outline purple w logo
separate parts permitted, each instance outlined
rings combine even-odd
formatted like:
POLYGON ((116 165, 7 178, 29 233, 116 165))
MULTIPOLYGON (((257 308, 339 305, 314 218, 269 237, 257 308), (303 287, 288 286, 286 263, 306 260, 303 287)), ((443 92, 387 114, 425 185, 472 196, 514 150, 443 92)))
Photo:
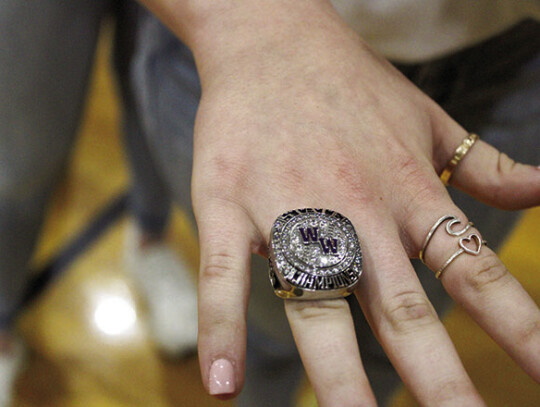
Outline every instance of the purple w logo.
POLYGON ((319 238, 319 234, 318 227, 311 227, 306 229, 304 228, 299 228, 304 244, 317 243, 325 254, 337 254, 338 250, 338 243, 337 239, 333 238, 319 238))
POLYGON ((322 249, 325 254, 329 254, 331 250, 333 255, 337 254, 338 250, 338 243, 337 239, 333 238, 329 238, 327 239, 319 238, 319 243, 322 249))
POLYGON ((318 227, 312 227, 310 228, 305 229, 303 228, 299 228, 300 231, 303 239, 304 244, 314 243, 318 242, 318 227))

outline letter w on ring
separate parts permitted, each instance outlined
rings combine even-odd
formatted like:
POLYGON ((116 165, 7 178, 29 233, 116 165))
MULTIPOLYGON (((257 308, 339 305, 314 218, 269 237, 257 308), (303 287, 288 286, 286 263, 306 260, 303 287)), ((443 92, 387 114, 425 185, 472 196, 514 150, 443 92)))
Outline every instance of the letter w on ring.
POLYGON ((304 244, 318 243, 322 250, 326 254, 337 254, 338 250, 338 243, 337 239, 333 238, 327 238, 325 239, 321 237, 319 239, 318 227, 313 227, 309 228, 299 228, 304 244))

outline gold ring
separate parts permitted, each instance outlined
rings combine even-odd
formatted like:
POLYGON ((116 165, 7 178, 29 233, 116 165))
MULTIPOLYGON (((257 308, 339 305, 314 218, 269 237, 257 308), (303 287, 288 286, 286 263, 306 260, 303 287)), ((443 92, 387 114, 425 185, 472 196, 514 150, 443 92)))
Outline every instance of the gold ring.
POLYGON ((452 175, 459 162, 460 162, 472 147, 479 138, 478 134, 471 133, 466 137, 464 138, 462 142, 457 148, 452 158, 442 172, 440 178, 443 184, 447 186, 452 175))

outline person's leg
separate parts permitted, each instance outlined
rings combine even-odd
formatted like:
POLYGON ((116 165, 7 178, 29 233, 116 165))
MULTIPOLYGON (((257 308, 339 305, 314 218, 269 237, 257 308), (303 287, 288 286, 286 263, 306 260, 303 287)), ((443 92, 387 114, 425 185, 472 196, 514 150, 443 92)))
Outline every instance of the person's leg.
POLYGON ((163 234, 166 227, 170 211, 171 201, 169 190, 162 180, 162 175, 157 167, 148 145, 136 106, 135 93, 130 81, 130 77, 135 61, 134 55, 141 40, 145 35, 144 31, 145 11, 142 7, 132 0, 116 2, 116 28, 113 60, 122 101, 122 126, 131 179, 128 209, 135 218, 138 226, 150 235, 160 238, 163 234))
POLYGON ((20 307, 26 281, 28 263, 33 250, 49 194, 63 167, 78 124, 104 2, 93 0, 79 0, 59 3, 55 0, 44 0, 30 4, 16 0, 3 0, 0 4, 0 130, 0 326, 2 349, 8 350, 9 334, 20 307))
POLYGON ((144 50, 144 43, 149 35, 147 19, 153 19, 145 9, 133 0, 118 2, 116 10, 117 23, 114 59, 120 92, 122 97, 124 138, 131 177, 131 186, 129 194, 128 208, 132 221, 128 224, 126 236, 126 267, 137 284, 139 291, 147 305, 150 334, 159 350, 169 357, 177 357, 195 353, 197 340, 197 312, 196 287, 192 273, 188 265, 179 254, 167 245, 166 234, 172 201, 169 188, 163 180, 163 175, 155 160, 154 153, 148 143, 148 130, 143 124, 137 105, 140 94, 134 89, 133 70, 144 50))
POLYGON ((165 182, 165 189, 171 193, 175 203, 185 210, 188 216, 192 216, 190 187, 193 147, 193 130, 196 112, 201 94, 198 76, 190 50, 184 45, 152 15, 145 10, 139 18, 136 48, 131 75, 132 87, 139 121, 144 134, 144 147, 152 156, 156 172, 165 182))

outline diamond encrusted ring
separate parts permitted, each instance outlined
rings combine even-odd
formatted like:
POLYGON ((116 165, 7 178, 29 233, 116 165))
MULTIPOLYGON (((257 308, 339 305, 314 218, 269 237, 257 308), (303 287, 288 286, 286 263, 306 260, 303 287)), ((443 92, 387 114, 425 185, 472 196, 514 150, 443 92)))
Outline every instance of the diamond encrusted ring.
POLYGON ((350 220, 336 212, 324 209, 305 208, 293 210, 279 216, 274 223, 271 231, 269 248, 270 280, 278 297, 292 299, 324 299, 344 297, 352 293, 362 272, 362 254, 357 235, 350 220))

